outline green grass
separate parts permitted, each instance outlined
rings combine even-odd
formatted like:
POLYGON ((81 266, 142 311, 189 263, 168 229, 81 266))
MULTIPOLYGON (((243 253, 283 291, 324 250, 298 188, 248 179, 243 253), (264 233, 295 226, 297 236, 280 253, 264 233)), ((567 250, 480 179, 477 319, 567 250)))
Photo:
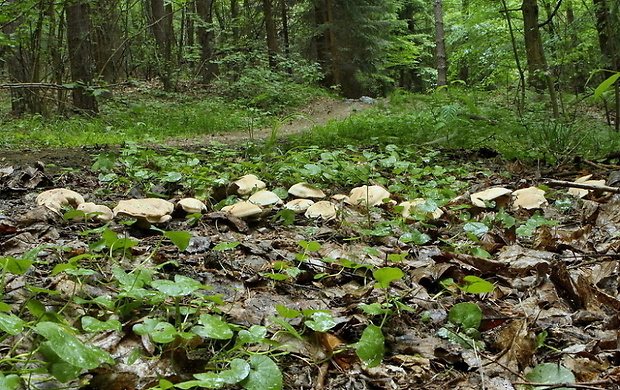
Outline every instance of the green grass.
POLYGON ((380 104, 375 108, 341 122, 333 122, 293 138, 293 143, 299 145, 316 145, 322 147, 333 145, 370 145, 390 143, 413 147, 437 147, 455 149, 477 149, 486 148, 494 150, 504 157, 509 159, 540 160, 555 164, 568 161, 577 155, 588 158, 600 157, 620 147, 620 135, 601 120, 580 114, 561 120, 550 119, 550 111, 542 107, 531 107, 527 114, 518 116, 511 105, 497 100, 496 96, 482 92, 476 94, 457 91, 446 94, 419 95, 400 92, 390 96, 390 104, 380 104))

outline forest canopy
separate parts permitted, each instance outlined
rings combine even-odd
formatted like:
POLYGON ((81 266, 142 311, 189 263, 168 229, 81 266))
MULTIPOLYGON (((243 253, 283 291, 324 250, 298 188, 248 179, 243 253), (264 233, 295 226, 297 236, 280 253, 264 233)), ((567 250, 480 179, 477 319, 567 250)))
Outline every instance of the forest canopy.
MULTIPOLYGON (((618 2, 609 0, 497 0, 170 0, 3 0, 0 9, 0 58, 2 62, 2 89, 10 91, 12 113, 66 114, 71 112, 94 113, 99 111, 98 101, 113 94, 115 88, 135 80, 157 80, 164 91, 177 91, 198 86, 218 95, 245 99, 259 106, 262 100, 277 100, 283 89, 270 88, 285 81, 295 95, 303 85, 327 87, 346 97, 383 96, 396 88, 420 92, 455 83, 474 89, 511 89, 521 91, 518 106, 524 105, 527 89, 547 95, 555 117, 562 109, 562 94, 589 94, 603 81, 619 71, 618 44, 620 37, 618 2)), ((617 99, 617 92, 608 97, 610 108, 617 99)))

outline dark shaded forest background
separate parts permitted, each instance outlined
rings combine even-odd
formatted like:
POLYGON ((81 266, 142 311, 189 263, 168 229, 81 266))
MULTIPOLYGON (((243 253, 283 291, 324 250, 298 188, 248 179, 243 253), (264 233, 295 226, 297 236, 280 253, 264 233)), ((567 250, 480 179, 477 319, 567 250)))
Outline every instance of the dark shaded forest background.
MULTIPOLYGON (((210 93, 223 96, 244 96, 260 107, 261 100, 274 101, 283 93, 272 86, 287 83, 294 94, 298 86, 322 86, 350 99, 365 96, 384 96, 398 88, 422 93, 446 85, 457 85, 472 89, 514 91, 517 108, 522 109, 526 102, 543 96, 554 116, 562 115, 565 95, 585 96, 619 70, 620 37, 619 2, 611 0, 215 0, 3 0, 0 4, 0 34, 1 88, 10 93, 12 114, 36 113, 44 115, 99 112, 99 100, 113 96, 116 90, 136 80, 153 80, 165 92, 182 92, 190 88, 201 88, 210 93)), ((602 97, 610 125, 618 122, 618 87, 602 97)))

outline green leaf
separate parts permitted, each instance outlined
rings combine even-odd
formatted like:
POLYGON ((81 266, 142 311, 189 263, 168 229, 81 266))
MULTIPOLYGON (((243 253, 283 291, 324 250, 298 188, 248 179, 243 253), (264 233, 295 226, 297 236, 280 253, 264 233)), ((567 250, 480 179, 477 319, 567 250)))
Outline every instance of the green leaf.
POLYGON ((84 211, 80 210, 72 210, 63 214, 63 216, 62 216, 64 220, 70 220, 76 218, 84 219, 86 215, 84 211))
POLYGON ((4 331, 4 332, 12 335, 16 335, 22 332, 27 323, 20 318, 13 314, 0 313, 0 330, 4 331))
POLYGON ((478 293, 478 294, 491 292, 494 288, 493 284, 481 278, 471 275, 463 277, 463 281, 468 283, 464 286, 459 287, 464 291, 470 293, 478 293))
POLYGON ((393 267, 383 267, 373 272, 373 276, 377 281, 377 287, 382 288, 387 288, 392 281, 400 279, 404 277, 404 273, 401 269, 393 267))
POLYGON ((360 339, 358 342, 352 345, 356 350, 357 356, 369 367, 373 367, 379 365, 383 358, 385 352, 384 337, 381 328, 373 324, 369 324, 364 330, 360 339))
POLYGON ((25 273, 30 267, 34 262, 34 261, 26 259, 17 259, 13 257, 9 256, 9 257, 0 258, 0 267, 9 272, 16 275, 20 275, 25 273))
POLYGON ((243 329, 238 332, 238 342, 242 344, 258 343, 261 342, 265 339, 267 332, 267 328, 263 326, 253 325, 247 330, 243 329))
POLYGON ((107 330, 112 330, 121 331, 121 325, 120 321, 112 319, 104 322, 97 319, 93 317, 87 316, 81 317, 82 329, 88 332, 101 332, 107 330))
POLYGON ((162 178, 163 181, 168 182, 177 182, 182 179, 183 175, 181 173, 177 172, 168 172, 166 176, 162 178))
POLYGON ((199 289, 206 288, 201 283, 191 278, 181 275, 175 275, 174 281, 168 280, 156 280, 151 283, 152 287, 171 297, 183 297, 188 295, 199 289))
POLYGON ((412 230, 411 232, 404 233, 404 234, 400 236, 399 240, 405 243, 413 242, 414 244, 418 245, 422 245, 426 243, 431 240, 431 238, 428 234, 420 232, 421 231, 416 230, 412 230))
POLYGON ((229 370, 225 370, 218 373, 211 373, 213 372, 194 374, 194 377, 198 380, 188 381, 175 385, 175 387, 183 389, 189 389, 193 387, 202 387, 212 389, 217 389, 229 385, 235 384, 246 378, 250 373, 251 369, 250 364, 243 360, 236 358, 231 361, 230 368, 229 370))
POLYGON ((468 233, 470 233, 480 238, 481 237, 489 231, 489 227, 483 223, 479 222, 468 222, 463 226, 463 230, 468 233))
POLYGON ((141 288, 148 284, 150 284, 152 280, 151 275, 149 271, 142 268, 135 269, 130 273, 126 273, 121 267, 116 266, 112 268, 112 272, 122 288, 127 290, 141 288))
MULTIPOLYGON (((575 383, 575 377, 573 373, 562 365, 554 363, 542 363, 533 368, 526 376, 529 381, 539 383, 575 383)), ((534 390, 546 389, 546 386, 534 387, 534 390)), ((573 388, 560 387, 556 390, 569 390, 573 388)))
POLYGON ((311 315, 312 320, 306 320, 304 323, 310 328, 315 331, 320 332, 326 332, 338 324, 334 319, 330 313, 322 312, 316 312, 311 315))
POLYGON ((254 355, 250 357, 249 362, 251 369, 249 375, 240 384, 247 390, 278 390, 282 389, 282 374, 280 370, 273 360, 267 356, 263 355, 254 355))
POLYGON ((620 77, 620 72, 617 72, 602 82, 595 90, 593 96, 596 99, 602 96, 602 94, 608 90, 620 77))
POLYGON ((20 377, 16 375, 12 374, 6 376, 2 373, 0 371, 0 389, 9 390, 13 390, 17 389, 20 384, 20 377))
POLYGON ((233 249, 239 245, 240 245, 240 242, 231 242, 229 243, 223 242, 216 244, 213 248, 214 251, 222 251, 226 250, 233 249))
POLYGON ((189 245, 190 241, 192 237, 190 233, 185 231, 164 231, 164 236, 170 239, 173 243, 180 251, 184 251, 189 245))
POLYGON ((234 333, 229 323, 225 322, 221 318, 208 314, 202 314, 199 319, 199 325, 192 327, 191 331, 201 337, 206 338, 210 338, 222 340, 227 340, 233 337, 234 333))
POLYGON ((98 348, 92 346, 88 346, 78 339, 72 331, 65 327, 59 324, 50 322, 40 322, 34 328, 35 332, 47 339, 46 345, 52 349, 61 359, 75 367, 79 367, 83 369, 93 369, 99 366, 103 362, 113 363, 113 359, 105 352, 98 348))
POLYGON ((279 325, 285 329, 288 333, 292 335, 296 338, 300 340, 304 340, 300 333, 288 322, 280 318, 274 317, 273 317, 268 318, 274 323, 279 325))
POLYGON ((134 332, 139 335, 149 335, 154 342, 165 344, 174 341, 178 333, 172 324, 165 321, 161 321, 157 319, 147 318, 140 324, 135 324, 133 327, 134 332))
POLYGON ((0 302, 0 312, 9 311, 11 311, 12 310, 12 306, 6 303, 2 302, 0 302))
POLYGON ((360 304, 359 307, 360 308, 367 314, 372 315, 380 315, 391 314, 393 310, 386 308, 382 307, 381 303, 376 302, 375 303, 369 304, 360 304))
POLYGON ((480 325, 482 318, 482 311, 478 305, 474 303, 467 302, 463 302, 457 304, 453 306, 449 312, 448 319, 449 321, 462 327, 463 328, 472 328, 477 329, 480 325))
POLYGON ((310 242, 303 240, 302 240, 297 243, 304 249, 304 250, 314 252, 319 250, 322 248, 321 244, 315 241, 310 241, 310 242))
POLYGON ((276 304, 276 310, 278 314, 282 317, 287 318, 293 318, 297 317, 301 315, 301 312, 297 310, 287 308, 287 307, 280 304, 276 304))

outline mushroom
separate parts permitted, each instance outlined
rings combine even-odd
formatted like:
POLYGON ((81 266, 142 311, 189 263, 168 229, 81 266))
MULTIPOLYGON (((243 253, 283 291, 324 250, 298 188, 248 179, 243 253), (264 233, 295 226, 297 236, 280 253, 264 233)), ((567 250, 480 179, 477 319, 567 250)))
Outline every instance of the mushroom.
POLYGON ((226 212, 238 218, 254 217, 262 214, 263 210, 261 207, 253 203, 246 201, 242 201, 231 205, 223 207, 220 211, 226 212))
MULTIPOLYGON (((576 183, 588 184, 604 186, 606 184, 604 180, 590 180, 592 174, 584 176, 575 179, 576 183)), ((568 189, 568 193, 578 198, 582 198, 589 194, 590 190, 571 187, 568 189)))
POLYGON ((289 188, 288 193, 296 197, 301 198, 323 198, 326 196, 324 192, 318 188, 304 182, 299 183, 295 184, 289 188))
POLYGON ((51 189, 43 192, 37 196, 36 201, 37 205, 42 205, 58 213, 63 206, 68 206, 77 207, 79 204, 84 203, 84 199, 78 192, 63 188, 58 188, 56 189, 51 189))
POLYGON ((248 198, 248 201, 257 205, 263 206, 267 206, 271 205, 280 204, 282 203, 282 199, 278 195, 273 192, 265 190, 260 190, 248 198))
POLYGON ((206 206, 203 202, 198 199, 194 198, 182 198, 176 205, 181 208, 188 214, 198 214, 203 212, 207 210, 206 206))
POLYGON ((92 220, 97 222, 106 223, 110 222, 114 216, 113 211, 108 207, 104 205, 98 205, 94 203, 90 202, 85 202, 77 205, 77 210, 81 211, 85 213, 88 220, 92 220))
POLYGON ((419 211, 418 206, 426 203, 426 199, 418 198, 411 201, 405 201, 400 203, 399 206, 403 207, 402 216, 407 219, 411 219, 412 209, 418 209, 418 211, 418 212, 423 213, 429 214, 434 219, 439 219, 444 213, 444 211, 438 207, 433 211, 429 213, 420 210, 419 211))
POLYGON ((291 210, 298 214, 301 213, 305 212, 311 205, 315 203, 313 200, 300 198, 298 199, 294 199, 286 203, 284 206, 285 209, 291 210))
POLYGON ((308 218, 330 220, 336 217, 337 209, 335 205, 328 201, 320 201, 309 206, 306 210, 304 215, 308 218))
POLYGON ((383 199, 390 198, 391 194, 387 190, 380 186, 376 185, 371 186, 363 185, 365 186, 357 187, 352 189, 349 195, 349 199, 347 203, 354 205, 358 205, 372 207, 381 204, 383 201, 383 199))
POLYGON ((241 196, 249 195, 256 190, 260 190, 266 188, 266 185, 263 181, 259 180, 257 176, 252 174, 248 174, 232 182, 231 185, 236 188, 236 193, 241 196))
POLYGON ((137 219, 140 226, 145 228, 150 226, 151 223, 163 223, 169 221, 172 217, 171 215, 174 209, 174 204, 163 199, 153 198, 145 198, 143 199, 139 199, 121 200, 113 210, 114 216, 129 216, 137 219))
POLYGON ((544 198, 545 191, 534 187, 527 187, 529 188, 520 189, 513 192, 513 209, 523 208, 528 210, 538 208, 547 203, 545 196, 544 198))
POLYGON ((496 201, 496 204, 507 203, 508 199, 508 195, 512 193, 512 191, 508 189, 501 187, 496 187, 492 188, 489 188, 485 190, 471 194, 470 198, 473 205, 483 208, 487 207, 485 201, 496 201))

